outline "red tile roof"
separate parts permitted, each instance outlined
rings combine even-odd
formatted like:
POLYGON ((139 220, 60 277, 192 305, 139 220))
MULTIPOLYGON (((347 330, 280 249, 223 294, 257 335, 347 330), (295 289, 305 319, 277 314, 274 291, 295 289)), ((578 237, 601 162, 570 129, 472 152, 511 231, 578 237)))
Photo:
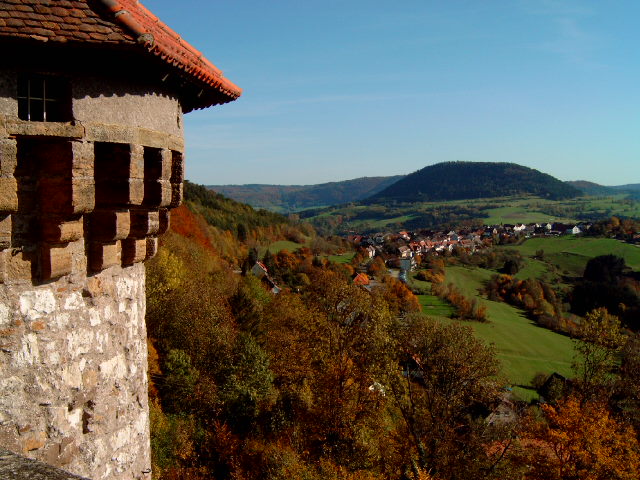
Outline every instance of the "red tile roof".
POLYGON ((233 101, 241 95, 242 90, 223 76, 222 72, 211 63, 199 52, 155 16, 137 0, 0 0, 0 38, 5 37, 44 42, 120 45, 129 48, 141 48, 159 57, 168 64, 180 70, 192 82, 202 86, 202 90, 215 90, 216 95, 205 95, 193 104, 193 108, 203 108, 211 105, 233 101))

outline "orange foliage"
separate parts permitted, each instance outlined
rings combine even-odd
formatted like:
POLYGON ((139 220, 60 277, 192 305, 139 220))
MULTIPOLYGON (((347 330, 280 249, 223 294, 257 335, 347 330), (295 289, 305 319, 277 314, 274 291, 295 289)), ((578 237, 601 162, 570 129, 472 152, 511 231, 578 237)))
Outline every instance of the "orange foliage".
POLYGON ((398 279, 388 276, 390 277, 385 277, 383 281, 385 286, 383 296, 391 308, 399 312, 417 312, 421 311, 421 306, 418 299, 406 285, 398 279))
POLYGON ((182 205, 171 211, 171 230, 180 235, 190 239, 210 252, 216 252, 207 234, 207 228, 204 220, 195 215, 188 207, 182 205))
POLYGON ((630 426, 622 425, 614 418, 605 404, 598 402, 590 402, 583 405, 575 398, 569 398, 560 402, 556 407, 548 404, 541 405, 547 424, 535 423, 531 428, 536 440, 528 443, 530 471, 525 477, 530 480, 558 480, 562 479, 603 480, 613 479, 624 480, 635 480, 640 470, 640 451, 635 433, 630 426))

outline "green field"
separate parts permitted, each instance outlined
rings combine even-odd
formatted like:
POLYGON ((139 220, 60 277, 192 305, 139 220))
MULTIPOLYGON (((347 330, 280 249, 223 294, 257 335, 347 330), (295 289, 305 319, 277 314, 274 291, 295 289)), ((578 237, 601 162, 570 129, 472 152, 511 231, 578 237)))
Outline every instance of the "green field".
MULTIPOLYGON (((496 272, 478 268, 447 267, 446 280, 455 284, 470 298, 474 296, 487 306, 488 323, 469 322, 479 337, 486 342, 495 346, 505 377, 514 385, 529 386, 534 375, 539 372, 549 373, 557 372, 565 376, 571 375, 571 365, 574 353, 572 341, 567 337, 538 326, 519 310, 505 303, 489 301, 478 294, 483 282, 496 272)), ((515 388, 515 392, 525 399, 532 399, 533 392, 524 388, 515 388)))
POLYGON ((544 262, 528 258, 524 271, 518 272, 518 278, 527 278, 531 277, 538 278, 552 265, 563 273, 575 276, 581 276, 589 259, 600 255, 613 254, 624 258, 627 265, 634 270, 640 270, 640 248, 614 239, 604 238, 596 238, 566 235, 558 237, 530 238, 518 246, 500 247, 517 250, 524 257, 530 257, 540 250, 544 251, 544 262))
POLYGON ((553 200, 530 196, 519 196, 456 200, 437 202, 417 202, 385 204, 351 204, 347 206, 336 206, 321 210, 314 211, 315 216, 307 218, 313 223, 331 216, 341 216, 340 221, 335 223, 333 228, 337 231, 357 230, 362 232, 382 230, 386 227, 399 228, 434 228, 439 225, 457 222, 463 219, 486 225, 526 223, 537 222, 552 222, 575 223, 580 220, 601 220, 616 215, 622 218, 640 218, 640 201, 626 198, 626 194, 607 196, 584 196, 566 200, 553 200))
POLYGON ((305 244, 298 243, 291 241, 285 240, 282 240, 271 243, 268 247, 261 247, 258 253, 261 258, 266 252, 267 248, 272 254, 276 254, 282 250, 286 250, 290 252, 294 252, 301 247, 305 246, 305 244))
POLYGON ((343 254, 331 255, 330 255, 326 257, 328 260, 334 263, 343 264, 349 264, 355 255, 355 252, 347 252, 343 254))
POLYGON ((531 210, 525 205, 521 206, 508 206, 490 209, 484 211, 489 216, 482 221, 488 225, 508 224, 523 223, 541 223, 554 222, 573 223, 577 221, 573 218, 553 216, 545 213, 531 210))
POLYGON ((454 308, 447 302, 434 295, 429 295, 423 294, 417 296, 418 298, 424 314, 435 317, 444 317, 449 318, 454 312, 454 308))

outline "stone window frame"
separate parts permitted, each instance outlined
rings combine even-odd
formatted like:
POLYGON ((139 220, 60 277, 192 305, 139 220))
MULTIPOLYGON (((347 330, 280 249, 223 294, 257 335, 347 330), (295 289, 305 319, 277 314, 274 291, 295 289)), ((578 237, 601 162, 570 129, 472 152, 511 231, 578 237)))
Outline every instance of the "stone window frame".
POLYGON ((18 119, 34 122, 67 122, 73 120, 71 94, 69 81, 62 77, 52 75, 36 74, 19 74, 17 88, 18 112, 18 119))

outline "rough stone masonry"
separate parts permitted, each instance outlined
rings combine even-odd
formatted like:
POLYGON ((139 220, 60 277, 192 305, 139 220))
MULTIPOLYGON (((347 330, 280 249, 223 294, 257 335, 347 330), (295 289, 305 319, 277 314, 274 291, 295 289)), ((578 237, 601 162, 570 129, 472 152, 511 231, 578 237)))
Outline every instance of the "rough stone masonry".
POLYGON ((183 112, 232 101, 242 93, 219 70, 135 0, 0 0, 0 45, 4 54, 0 72, 0 447, 91 479, 149 479, 151 472, 147 387, 144 261, 157 253, 158 237, 169 227, 169 210, 181 203, 184 171, 183 112))
MULTIPOLYGON (((182 172, 182 146, 176 121, 164 126, 141 118, 140 110, 160 118, 175 118, 179 108, 177 100, 155 94, 111 99, 81 95, 82 99, 73 103, 75 124, 46 123, 34 124, 17 118, 17 105, 7 101, 18 74, 0 78, 5 107, 0 112, 0 164, 2 168, 0 271, 0 446, 93 479, 134 479, 150 477, 150 461, 146 365, 145 286, 144 260, 155 254, 158 235, 168 228, 168 208, 180 204, 182 172), (109 110, 120 119, 117 125, 95 122, 100 116, 109 117, 109 110)), ((79 76, 72 85, 79 93, 87 81, 79 76)))

